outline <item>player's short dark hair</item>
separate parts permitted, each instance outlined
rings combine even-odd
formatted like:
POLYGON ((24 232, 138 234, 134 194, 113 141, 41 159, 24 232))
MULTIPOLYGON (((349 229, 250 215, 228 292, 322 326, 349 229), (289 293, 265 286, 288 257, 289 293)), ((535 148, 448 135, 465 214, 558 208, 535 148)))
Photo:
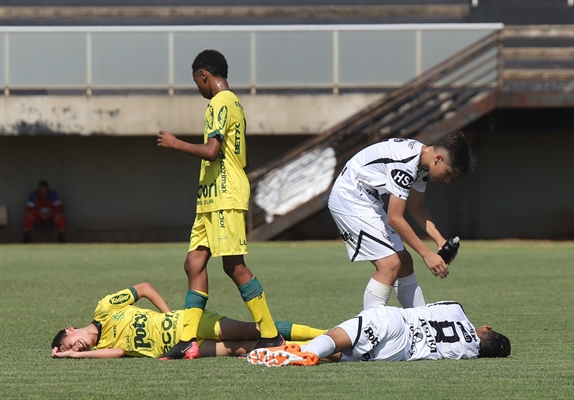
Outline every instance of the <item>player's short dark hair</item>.
POLYGON ((59 349, 62 344, 63 340, 66 338, 67 334, 67 333, 66 329, 62 329, 57 333, 52 342, 51 348, 52 350, 55 346, 56 347, 59 349))
POLYGON ((505 336, 493 330, 490 330, 483 333, 480 341, 479 358, 495 358, 508 357, 511 352, 511 347, 510 340, 505 336))
POLYGON ((443 149, 447 151, 450 164, 449 164, 456 176, 462 176, 467 175, 472 172, 476 164, 476 161, 470 150, 470 148, 463 133, 459 131, 455 131, 450 133, 436 141, 433 145, 433 147, 443 149))
POLYGON ((213 76, 227 79, 228 73, 228 65, 226 60, 224 56, 219 52, 215 50, 204 50, 197 55, 192 64, 192 74, 194 74, 201 69, 209 71, 213 76))
POLYGON ((46 180, 41 180, 38 182, 38 186, 46 186, 44 187, 49 188, 49 184, 48 183, 46 180))

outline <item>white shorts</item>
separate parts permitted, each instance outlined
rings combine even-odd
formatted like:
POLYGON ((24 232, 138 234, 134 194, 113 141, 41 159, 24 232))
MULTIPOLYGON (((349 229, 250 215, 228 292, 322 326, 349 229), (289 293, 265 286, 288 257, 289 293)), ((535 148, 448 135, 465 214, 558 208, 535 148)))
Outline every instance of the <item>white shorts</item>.
POLYGON ((400 237, 387 223, 387 214, 381 209, 382 214, 378 214, 375 210, 372 210, 370 215, 353 216, 345 215, 330 210, 332 216, 342 237, 348 252, 349 260, 356 261, 364 260, 373 261, 387 257, 394 254, 399 251, 404 250, 404 246, 400 237))
POLYGON ((344 352, 340 361, 403 361, 408 359, 408 350, 411 342, 409 329, 398 309, 392 307, 380 306, 375 306, 361 312, 358 316, 337 326, 345 331, 350 338, 353 345, 352 352, 344 352))

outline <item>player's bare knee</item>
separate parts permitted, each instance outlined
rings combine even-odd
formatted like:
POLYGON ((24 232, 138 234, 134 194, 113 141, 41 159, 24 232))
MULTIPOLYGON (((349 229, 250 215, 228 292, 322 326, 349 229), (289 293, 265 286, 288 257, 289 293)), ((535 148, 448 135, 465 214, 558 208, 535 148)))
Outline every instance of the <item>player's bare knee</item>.
POLYGON ((388 274, 397 275, 401 267, 401 259, 395 254, 372 262, 376 269, 378 274, 384 274, 386 275, 388 274))
POLYGON ((193 263, 191 259, 191 257, 187 257, 184 262, 184 270, 188 277, 191 273, 192 275, 193 269, 193 263))
POLYGON ((247 274, 251 275, 250 271, 245 264, 243 256, 226 256, 222 257, 223 259, 223 267, 226 274, 231 277, 247 274))
POLYGON ((405 250, 404 250, 397 253, 399 257, 400 261, 400 264, 399 277, 405 277, 411 275, 414 271, 413 259, 409 252, 405 250))

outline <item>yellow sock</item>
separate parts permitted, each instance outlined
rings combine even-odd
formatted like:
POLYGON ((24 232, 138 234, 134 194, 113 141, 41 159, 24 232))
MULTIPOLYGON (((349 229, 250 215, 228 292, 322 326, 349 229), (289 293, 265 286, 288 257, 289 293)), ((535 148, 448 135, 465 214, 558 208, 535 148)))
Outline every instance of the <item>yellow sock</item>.
POLYGON ((311 341, 307 340, 309 341, 286 341, 286 344, 298 344, 296 345, 302 346, 307 344, 311 341))
POLYGON ((262 338, 273 338, 279 335, 267 304, 265 294, 261 285, 256 277, 253 277, 250 281, 238 287, 238 289, 244 301, 254 320, 259 326, 262 338))
POLYGON ((275 326, 274 321, 268 308, 265 295, 263 292, 261 295, 253 298, 245 303, 253 318, 254 322, 256 322, 259 326, 262 338, 272 338, 278 335, 278 332, 275 326))
POLYGON ((296 341, 305 341, 310 340, 326 332, 326 330, 319 329, 313 328, 309 326, 296 324, 294 323, 291 329, 291 340, 296 341))
POLYGON ((183 341, 187 341, 197 337, 197 333, 199 325, 200 320, 204 310, 197 308, 189 308, 184 310, 184 322, 182 334, 180 340, 183 341))
POLYGON ((180 339, 182 341, 188 341, 194 338, 197 338, 197 334, 200 322, 208 297, 207 293, 199 291, 188 290, 186 297, 184 314, 183 319, 183 330, 180 339))

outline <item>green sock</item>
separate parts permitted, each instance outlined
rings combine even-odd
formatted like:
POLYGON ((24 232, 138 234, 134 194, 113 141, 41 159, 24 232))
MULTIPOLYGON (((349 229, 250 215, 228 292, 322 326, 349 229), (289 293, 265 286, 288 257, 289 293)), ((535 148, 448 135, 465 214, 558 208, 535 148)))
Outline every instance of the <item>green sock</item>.
POLYGON ((286 340, 290 341, 292 340, 291 336, 291 332, 293 324, 293 323, 282 321, 277 321, 276 320, 275 325, 280 335, 286 340))

